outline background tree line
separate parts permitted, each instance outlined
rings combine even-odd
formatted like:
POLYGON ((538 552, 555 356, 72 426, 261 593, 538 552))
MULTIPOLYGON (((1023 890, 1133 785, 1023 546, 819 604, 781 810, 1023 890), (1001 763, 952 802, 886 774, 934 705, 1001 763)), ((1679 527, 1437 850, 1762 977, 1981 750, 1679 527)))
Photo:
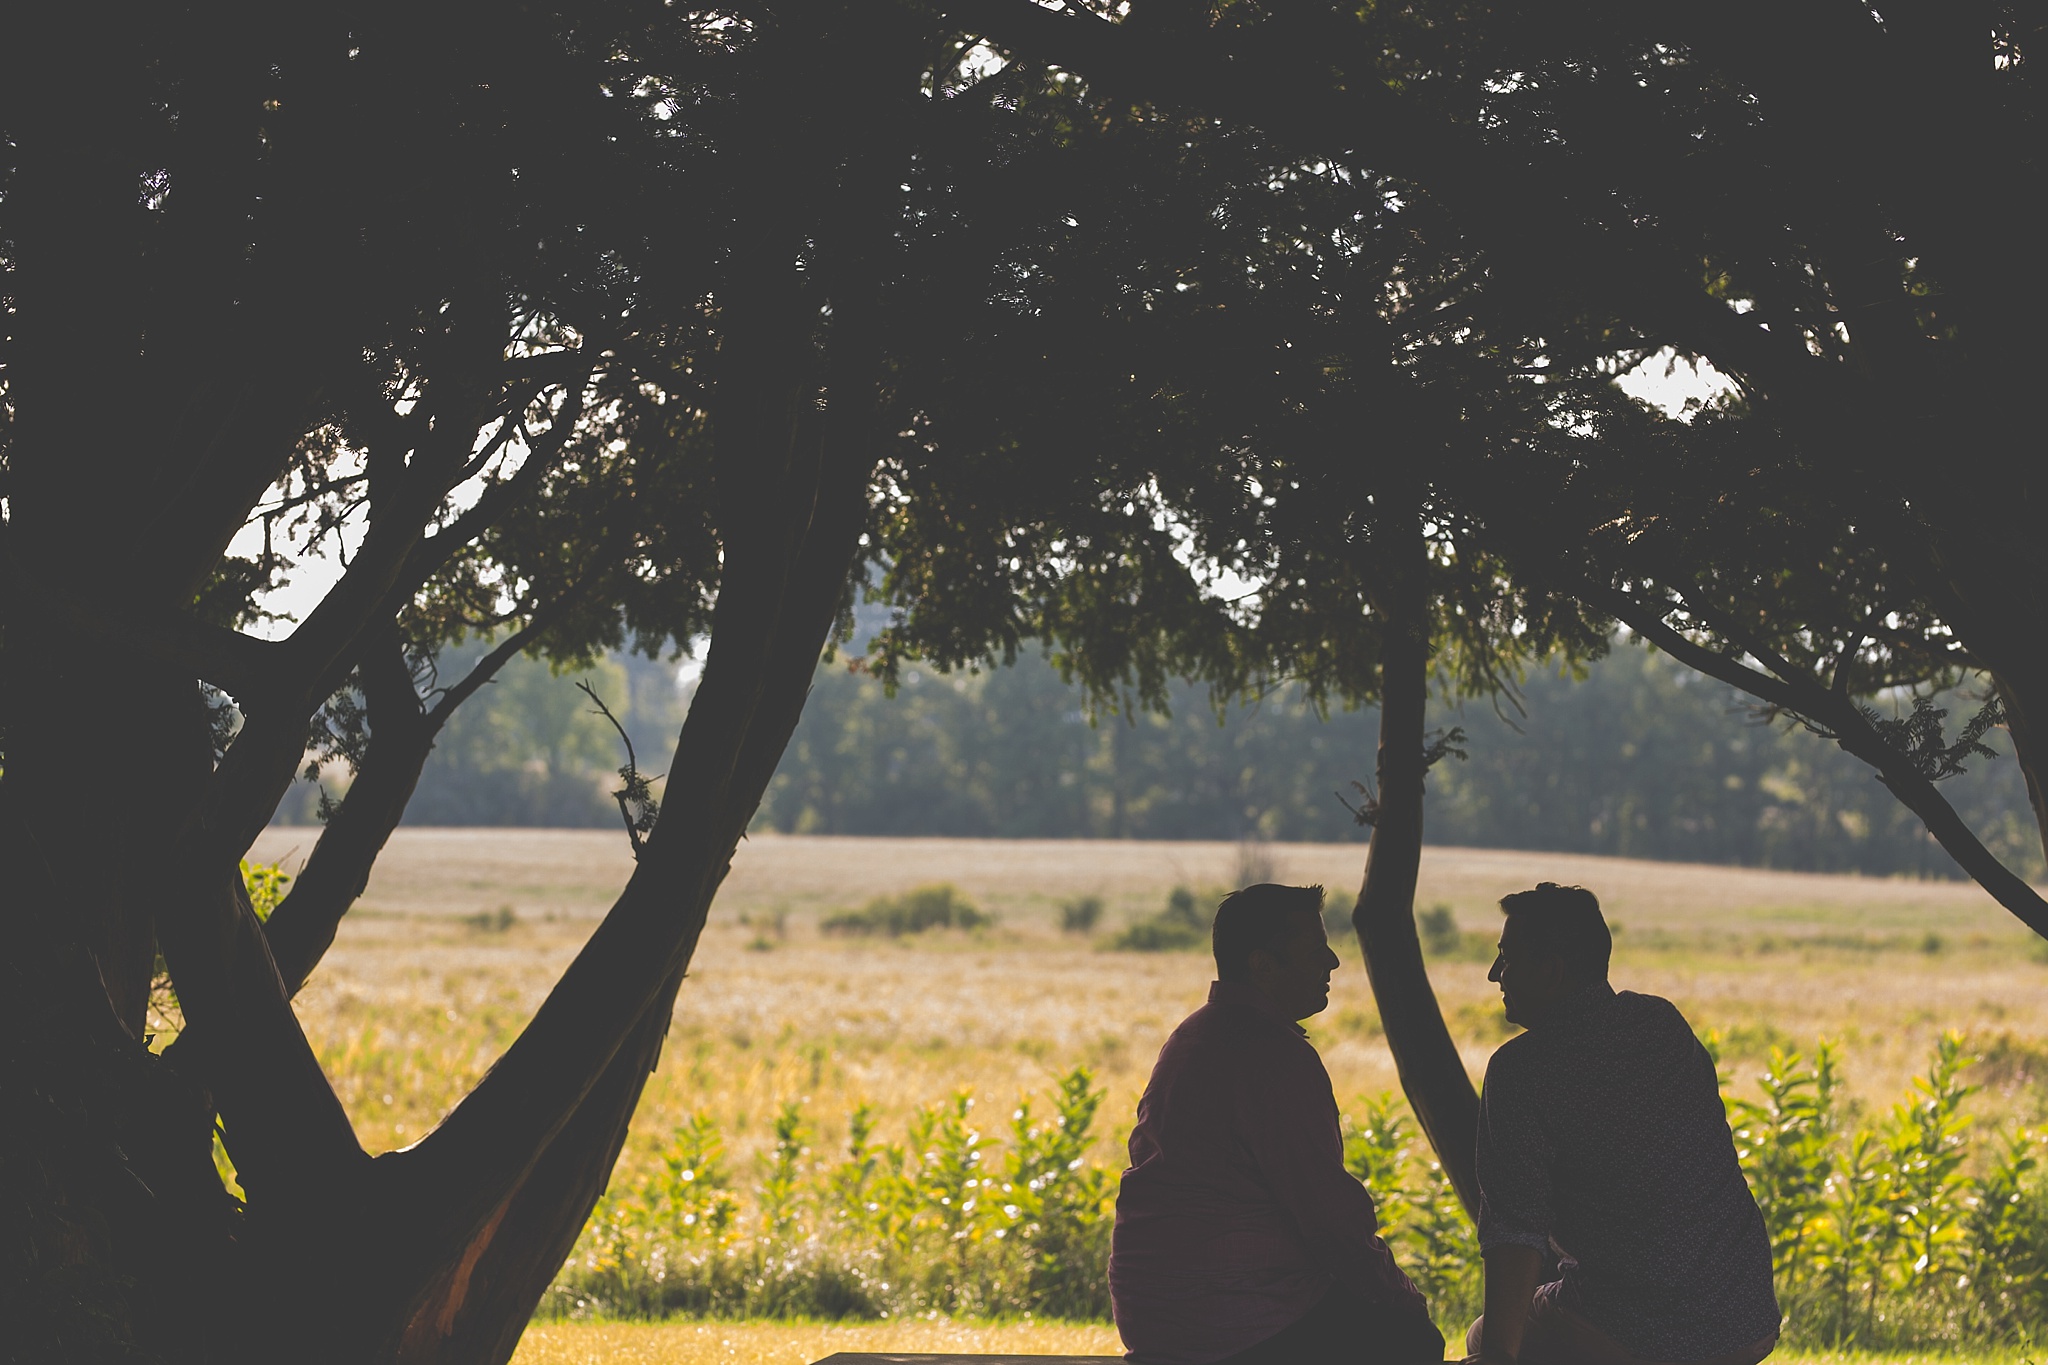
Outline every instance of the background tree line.
MULTIPOLYGON (((1364 840, 1337 797, 1368 772, 1379 720, 1373 708, 1317 710, 1295 689, 1216 709, 1199 686, 1173 684, 1167 711, 1098 715, 1050 661, 1027 653, 1015 665, 971 673, 907 667, 892 697, 879 678, 839 660, 825 664, 754 826, 787 833, 962 837, 1364 840)), ((1537 666, 1519 687, 1521 711, 1477 703, 1432 709, 1432 723, 1463 728, 1465 760, 1438 765, 1427 796, 1427 838, 1436 843, 1887 875, 1958 877, 1954 862, 1858 761, 1799 727, 1759 720, 1752 699, 1653 650, 1621 644, 1581 674, 1537 666)), ((672 664, 624 653, 569 673, 523 658, 449 721, 404 816, 411 825, 614 826, 620 739, 573 683, 591 681, 644 754, 657 752, 689 703, 672 664)), ((2000 856, 2038 876, 2041 867, 2022 776, 1999 735, 1999 759, 1978 761, 1948 788, 1951 800, 2000 856)), ((279 812, 283 823, 315 823, 322 786, 304 783, 279 812)), ((1971 696, 1945 693, 1940 702, 1958 715, 1975 707, 1971 696)))

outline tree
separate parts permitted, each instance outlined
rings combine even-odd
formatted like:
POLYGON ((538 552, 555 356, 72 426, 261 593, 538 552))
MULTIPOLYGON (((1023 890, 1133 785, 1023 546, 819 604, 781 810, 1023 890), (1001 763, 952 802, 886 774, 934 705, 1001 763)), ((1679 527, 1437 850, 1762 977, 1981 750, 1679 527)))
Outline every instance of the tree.
POLYGON ((1479 476, 1491 445, 1548 425, 1548 407, 1514 378, 1526 345, 1467 342, 1476 276, 1431 209, 1401 206, 1386 178, 1347 164, 1311 164, 1254 133, 1216 131, 1203 120, 1126 109, 1105 95, 1052 82, 1038 111, 1091 173, 1062 195, 1069 232, 1018 243, 1001 325, 969 330, 976 345, 913 358, 926 452, 909 454, 902 479, 914 492, 880 530, 890 569, 882 591, 903 613, 870 665, 890 677, 911 657, 951 666, 1010 656, 1034 636, 1109 708, 1161 703, 1169 676, 1199 678, 1221 700, 1299 682, 1317 699, 1380 704, 1378 779, 1365 813, 1375 832, 1354 917, 1407 1095, 1470 1204, 1477 1205, 1468 1149, 1454 1135, 1476 1123, 1477 1099, 1433 997, 1411 909, 1422 836, 1423 773, 1456 739, 1425 734, 1425 704, 1433 677, 1462 694, 1492 694, 1531 658, 1599 653, 1607 635, 1567 597, 1514 584, 1482 542, 1461 485, 1479 476))
MULTIPOLYGON (((1305 156, 1352 157, 1435 202, 1483 262, 1486 322, 1534 341, 1552 383, 1605 379, 1658 354, 1704 360, 1736 386, 1742 437, 1720 442, 1688 480, 1668 479, 1671 443, 1619 433, 1497 480, 1496 544, 1506 552, 1535 492, 1572 531, 1519 561, 1523 577, 1574 590, 1698 666, 1813 724, 1871 765, 1968 871, 2037 932, 2048 932, 2048 904, 1990 855, 1934 789, 1943 755, 1865 717, 1848 698, 1973 670, 1991 676, 2038 814, 2043 808, 2030 714, 2044 707, 2028 603, 2038 598, 2022 382, 2042 344, 2031 322, 2041 268, 2015 226, 2039 189, 2040 82, 2025 57, 2039 22, 2001 5, 1988 23, 1918 4, 1812 13, 1782 41, 1755 41, 1776 11, 1637 6, 1538 17, 1508 6, 1445 4, 1369 10, 1240 5, 1213 16, 1144 5, 1127 25, 1009 0, 971 0, 954 13, 997 41, 1111 89, 1257 128, 1305 156), (1785 549, 1862 566, 1837 592, 1783 599, 1780 584, 1814 567, 1785 549), (1941 479, 1928 458, 1949 433, 1968 433, 1982 480, 1941 479), (1603 528, 1639 554, 1560 564, 1555 550, 1603 528), (1641 496, 1622 520, 1588 521, 1586 503, 1557 494, 1591 487, 1604 507, 1641 496), (1776 552, 1735 564, 1738 517, 1747 519, 1747 544, 1776 552), (1815 542, 1772 532, 1789 506, 1815 542)), ((1613 417, 1610 396, 1587 389, 1572 397, 1613 417)))
MULTIPOLYGON (((1987 30, 1970 16, 1912 4, 1803 14, 1790 41, 1759 40, 1773 11, 1604 6, 1567 16, 1465 2, 1380 7, 1135 5, 1120 23, 1078 6, 1059 14, 1023 0, 960 0, 951 13, 1004 50, 1076 73, 1093 89, 1273 140, 1299 165, 1369 168, 1394 202, 1434 207, 1439 246, 1468 260, 1473 296, 1465 321, 1547 391, 1553 420, 1478 433, 1497 458, 1468 467, 1459 502, 1523 590, 1562 590, 1819 731, 1871 765, 1968 872, 2037 932, 2048 933, 2048 903, 1992 856, 1936 789, 1990 723, 2006 720, 2038 812, 2047 812, 2030 715, 2048 706, 2030 608, 2041 587, 2018 377, 2037 359, 2040 268, 2014 226, 2038 191, 2039 85, 2024 57, 2039 22, 2000 7, 1987 30), (1621 404, 1606 381, 1657 353, 1704 359, 1737 386, 1737 439, 1690 438, 1621 404), (1889 723, 1854 699, 1890 686, 1951 684, 1967 668, 1993 678, 1998 700, 1950 743, 1932 712, 1889 723), (1969 433, 2002 497, 1994 510, 1968 481, 1931 478, 1928 454, 1946 433, 1969 433), (1693 452, 1693 478, 1667 479, 1673 449, 1693 452), (1814 542, 1783 533, 1787 506, 1814 542), (1816 583, 1846 558, 1848 581, 1816 583)), ((1400 899, 1420 835, 1420 785, 1408 738, 1381 747, 1382 800, 1358 927, 1372 963, 1377 906, 1400 899)), ((1390 1028, 1396 1060, 1448 1096, 1445 1123, 1423 1122, 1452 1169, 1467 1147, 1463 1073, 1439 1046, 1410 1046, 1390 1028)), ((1385 951, 1398 1004, 1431 1014, 1410 923, 1395 923, 1385 951)), ((1420 636, 1388 612, 1390 649, 1420 636)))
POLYGON ((827 9, 690 16, 624 2, 567 11, 346 7, 294 25, 238 12, 134 13, 112 27, 53 10, 8 45, 4 223, 8 305, 0 837, 10 909, 1 1067, 10 1219, 6 1338, 49 1358, 503 1360, 603 1187, 717 886, 794 724, 862 546, 885 374, 875 342, 907 238, 904 179, 928 133, 919 83, 932 47, 918 28, 827 9), (288 1004, 359 889, 449 711, 521 647, 571 658, 623 638, 686 637, 708 618, 711 645, 662 803, 619 901, 515 1045, 434 1133, 401 1153, 364 1153, 288 1004), (290 900, 264 926, 250 910, 236 865, 304 760, 309 728, 358 772, 290 900), (347 568, 307 617, 274 642, 248 632, 261 592, 323 540, 338 541, 347 568), (151 757, 151 820, 109 850, 96 816, 140 750, 151 757), (142 1032, 150 969, 160 945, 185 1016, 177 1043, 158 1054, 142 1032), (440 647, 478 629, 503 632, 476 670, 443 686, 431 670, 440 647), (216 1122, 247 1198, 230 1199, 209 1157, 216 1122), (88 53, 103 80, 86 99, 70 57, 88 53), (253 526, 261 553, 227 553, 253 526))

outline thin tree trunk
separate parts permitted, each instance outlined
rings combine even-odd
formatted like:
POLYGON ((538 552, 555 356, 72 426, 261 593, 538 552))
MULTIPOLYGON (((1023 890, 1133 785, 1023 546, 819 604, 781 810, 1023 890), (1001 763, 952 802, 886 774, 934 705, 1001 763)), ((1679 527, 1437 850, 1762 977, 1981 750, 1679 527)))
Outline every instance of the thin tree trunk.
POLYGON ((360 670, 372 728, 370 740, 341 807, 333 812, 291 889, 264 926, 287 996, 296 994, 333 941, 341 919, 365 889, 373 865, 404 812, 439 729, 422 710, 399 642, 393 634, 367 648, 360 670))
POLYGON ((1377 758, 1378 808, 1362 887, 1352 916, 1383 1026, 1406 1097, 1466 1210, 1476 1217, 1479 1197, 1474 1165, 1479 1100, 1444 1020, 1425 967, 1414 915, 1423 830, 1425 716, 1431 655, 1422 544, 1417 534, 1410 564, 1389 567, 1383 591, 1373 599, 1386 620, 1381 647, 1380 733, 1377 758))
POLYGON ((561 603, 534 612, 527 625, 496 646, 432 707, 423 709, 395 631, 367 651, 361 671, 372 727, 370 742, 346 797, 327 823, 309 858, 264 927, 288 996, 296 994, 332 943, 341 920, 365 890, 374 864, 405 811, 439 734, 459 707, 544 629, 561 603))

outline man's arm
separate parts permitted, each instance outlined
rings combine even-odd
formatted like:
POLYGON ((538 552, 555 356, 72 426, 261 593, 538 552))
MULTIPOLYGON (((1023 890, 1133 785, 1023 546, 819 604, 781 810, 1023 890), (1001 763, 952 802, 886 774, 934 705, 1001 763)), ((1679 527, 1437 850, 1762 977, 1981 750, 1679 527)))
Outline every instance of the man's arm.
POLYGON ((1484 1252, 1485 1282, 1484 1316, 1478 1360, 1485 1365, 1511 1365, 1518 1357, 1533 1298, 1543 1267, 1543 1254, 1532 1247, 1514 1244, 1499 1244, 1484 1252))
POLYGON ((1423 1301, 1377 1236, 1377 1216, 1369 1193, 1344 1167, 1338 1116, 1327 1075, 1318 1064, 1282 1067, 1256 1077, 1247 1096, 1251 1103, 1242 1129, 1263 1182, 1294 1224, 1312 1253, 1340 1278, 1379 1302, 1393 1303, 1408 1300, 1419 1306, 1423 1301))
POLYGON ((1520 1076, 1506 1047, 1490 1062, 1482 1093, 1475 1166, 1480 1186, 1478 1228, 1485 1268, 1485 1307, 1479 1357, 1485 1365, 1508 1365, 1517 1358, 1548 1248, 1551 1223, 1551 1168, 1554 1156, 1524 1076, 1520 1076))

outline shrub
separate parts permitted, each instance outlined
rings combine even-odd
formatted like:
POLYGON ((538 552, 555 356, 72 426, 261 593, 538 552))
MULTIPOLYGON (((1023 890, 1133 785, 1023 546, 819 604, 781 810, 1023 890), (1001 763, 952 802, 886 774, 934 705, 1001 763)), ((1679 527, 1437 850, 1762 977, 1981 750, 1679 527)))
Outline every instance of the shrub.
POLYGON ((1418 913, 1417 922, 1422 944, 1426 952, 1433 956, 1446 956, 1457 952, 1463 947, 1463 936, 1457 923, 1453 909, 1447 904, 1437 903, 1418 913))
POLYGON ((1185 886, 1176 886, 1169 894, 1166 905, 1157 915, 1131 923, 1110 945, 1114 950, 1153 952, 1187 950, 1206 946, 1209 940, 1209 920, 1201 913, 1195 892, 1185 886))
POLYGON ((957 889, 948 883, 922 886, 896 897, 882 897, 871 901, 859 911, 848 911, 825 919, 820 926, 824 933, 863 935, 881 933, 893 938, 943 928, 974 929, 990 925, 991 919, 963 898, 957 889))
POLYGON ((1417 1138, 1399 1100, 1389 1092, 1364 1102, 1363 1126, 1344 1117, 1344 1149, 1347 1168, 1365 1184, 1374 1201, 1382 1236, 1428 1303, 1435 1318, 1452 1340, 1483 1307, 1483 1268, 1475 1231, 1439 1162, 1417 1138))
POLYGON ((1113 940, 1112 949, 1119 951, 1156 952, 1189 950, 1205 946, 1208 937, 1200 930, 1154 917, 1132 923, 1113 940))
POLYGON ((1086 896, 1060 903, 1060 927, 1063 932, 1085 934, 1093 931, 1100 919, 1104 906, 1102 898, 1095 896, 1086 896))
POLYGON ((2048 1194, 2036 1173, 2036 1136, 2022 1130, 2000 1136, 1971 1175, 1965 1052, 1957 1034, 1940 1039, 1928 1070, 1877 1124, 1846 1130, 1838 1104, 1840 1086, 1834 1049, 1823 1042, 1810 1066, 1797 1054, 1777 1047, 1759 1081, 1761 1100, 1731 1100, 1739 1157, 1769 1228, 1788 1343, 1876 1350, 1951 1349, 1973 1342, 2009 1343, 2042 1334, 2048 1315, 2048 1194))

